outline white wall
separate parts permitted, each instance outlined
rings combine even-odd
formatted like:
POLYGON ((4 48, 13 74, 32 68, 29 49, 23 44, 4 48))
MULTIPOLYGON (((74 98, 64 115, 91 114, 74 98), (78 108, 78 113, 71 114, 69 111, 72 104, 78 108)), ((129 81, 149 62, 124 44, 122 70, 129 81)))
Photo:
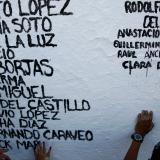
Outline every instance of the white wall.
MULTIPOLYGON (((55 34, 55 42, 59 45, 55 48, 38 48, 20 47, 14 50, 16 54, 16 59, 21 59, 26 58, 31 59, 36 58, 40 60, 44 58, 52 60, 49 62, 55 70, 53 77, 37 76, 26 76, 24 79, 27 85, 37 85, 44 84, 46 93, 57 98, 74 100, 75 99, 80 100, 85 99, 89 101, 91 106, 91 110, 87 112, 72 112, 65 115, 62 111, 59 116, 62 120, 58 121, 48 121, 49 130, 57 129, 72 130, 80 129, 93 131, 94 136, 94 140, 90 142, 76 141, 53 140, 47 141, 42 138, 48 145, 52 145, 54 149, 53 160, 112 160, 123 159, 131 141, 130 136, 133 132, 134 124, 137 113, 144 109, 154 110, 155 127, 153 131, 146 137, 139 156, 139 160, 144 160, 150 157, 154 145, 159 139, 159 134, 160 130, 159 123, 159 97, 159 80, 160 76, 159 71, 154 68, 150 69, 146 78, 146 70, 134 70, 130 76, 128 70, 123 69, 121 65, 121 60, 117 58, 117 49, 113 47, 113 42, 116 38, 118 29, 127 28, 141 28, 145 14, 126 14, 124 8, 124 0, 112 1, 108 0, 94 1, 82 0, 84 1, 72 0, 67 9, 75 13, 70 16, 54 16, 50 17, 53 23, 53 31, 55 34)), ((34 159, 32 149, 26 150, 22 149, 18 150, 17 147, 14 147, 16 139, 10 139, 13 146, 13 150, 9 150, 9 154, 13 160, 23 160, 34 159)), ((14 15, 8 19, 2 14, 1 19, 5 20, 9 23, 12 18, 18 17, 17 1, 11 0, 14 10, 14 15)), ((9 37, 14 44, 16 33, 12 32, 9 37)), ((1 34, 1 43, 5 47, 4 34, 1 34)), ((24 104, 28 101, 20 97, 19 101, 24 104)), ((146 50, 140 50, 136 52, 144 55, 146 50)), ((18 115, 14 120, 18 129, 18 115)), ((26 33, 19 34, 25 39, 26 33)), ((0 97, 6 99, 3 94, 0 97)), ((15 111, 19 116, 19 110, 15 111)), ((141 55, 139 55, 138 60, 141 59, 141 55)), ((36 33, 31 32, 32 36, 36 33)), ((134 40, 125 38, 125 40, 134 40)), ((157 59, 152 63, 156 63, 157 59)), ((13 27, 10 28, 13 32, 13 27)), ((143 41, 147 39, 140 39, 143 41)), ((42 32, 40 30, 38 34, 42 32)))

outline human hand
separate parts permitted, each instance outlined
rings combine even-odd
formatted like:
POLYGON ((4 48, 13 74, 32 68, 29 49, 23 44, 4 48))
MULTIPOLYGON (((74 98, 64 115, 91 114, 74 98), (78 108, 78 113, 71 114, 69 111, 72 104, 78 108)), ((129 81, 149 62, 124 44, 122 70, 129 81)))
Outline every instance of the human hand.
POLYGON ((46 149, 44 141, 42 146, 42 144, 38 144, 36 147, 35 152, 35 159, 38 160, 49 160, 52 148, 50 147, 47 151, 46 149))
POLYGON ((137 121, 135 128, 135 132, 142 135, 143 136, 144 136, 151 131, 154 125, 153 122, 153 113, 151 110, 150 112, 146 110, 143 110, 142 112, 138 114, 137 121))
POLYGON ((0 149, 0 160, 10 160, 10 158, 4 153, 3 149, 0 149))

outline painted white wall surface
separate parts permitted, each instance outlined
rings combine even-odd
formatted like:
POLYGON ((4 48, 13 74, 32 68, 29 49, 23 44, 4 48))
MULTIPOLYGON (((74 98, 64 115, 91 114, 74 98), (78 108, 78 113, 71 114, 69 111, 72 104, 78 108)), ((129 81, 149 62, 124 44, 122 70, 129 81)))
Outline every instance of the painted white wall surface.
MULTIPOLYGON (((5 20, 9 27, 11 32, 8 36, 10 44, 15 45, 16 41, 16 35, 18 34, 26 46, 25 48, 21 45, 17 48, 11 48, 15 54, 15 58, 11 60, 34 59, 40 60, 45 59, 49 60, 48 64, 54 68, 54 75, 49 77, 43 76, 38 73, 36 75, 24 76, 21 71, 16 75, 16 71, 12 74, 8 73, 2 73, 2 66, 0 69, 2 75, 10 75, 22 76, 27 86, 37 86, 44 85, 45 94, 51 96, 56 99, 69 99, 72 104, 74 100, 77 100, 79 105, 83 99, 88 101, 91 107, 90 111, 77 111, 64 113, 64 106, 60 104, 60 110, 58 116, 59 120, 48 120, 46 124, 49 130, 78 130, 93 131, 93 141, 87 141, 55 139, 47 140, 41 135, 40 141, 45 141, 48 146, 53 146, 54 152, 51 159, 56 160, 118 160, 123 159, 131 142, 130 136, 134 131, 134 127, 136 116, 143 109, 153 110, 154 114, 155 127, 153 131, 147 135, 139 153, 139 160, 147 160, 151 155, 154 145, 160 140, 160 106, 159 102, 160 96, 160 71, 155 68, 156 64, 160 58, 153 58, 152 63, 153 67, 148 69, 134 69, 130 76, 129 70, 122 67, 123 61, 128 60, 136 61, 132 58, 117 58, 117 54, 118 50, 126 50, 113 47, 114 40, 133 42, 138 41, 159 41, 155 38, 135 38, 129 37, 117 39, 118 30, 128 28, 132 29, 139 28, 143 29, 143 24, 145 15, 159 16, 155 13, 134 13, 126 14, 124 5, 124 0, 100 0, 95 1, 91 0, 71 0, 65 11, 68 12, 73 12, 73 15, 59 15, 48 16, 46 7, 42 8, 42 16, 36 15, 32 15, 20 17, 19 14, 18 0, 9 0, 12 6, 13 12, 10 17, 6 17, 3 12, 3 8, 4 0, 0 4, 0 13, 1 17, 0 21, 5 20), (45 17, 49 17, 52 23, 53 27, 49 33, 54 33, 53 42, 57 44, 57 47, 29 47, 27 44, 27 34, 30 34, 36 42, 36 35, 47 34, 41 28, 41 24, 38 24, 39 29, 36 33, 33 27, 29 33, 16 33, 14 30, 20 28, 11 22, 15 17, 20 20, 24 17, 45 17)), ((30 160, 34 159, 32 147, 27 150, 22 146, 18 149, 16 144, 17 138, 7 138, 10 142, 13 148, 9 150, 8 155, 14 160, 30 160)), ((145 61, 144 56, 148 49, 125 49, 127 50, 136 51, 137 61, 145 61)), ((12 120, 15 126, 14 129, 24 129, 19 126, 20 113, 20 109, 10 109, 15 112, 15 116, 12 120)), ((61 0, 59 1, 52 1, 51 4, 56 4, 56 14, 67 0, 61 0)), ((18 98, 18 100, 21 106, 25 106, 24 113, 29 109, 27 105, 28 100, 22 97, 18 98)), ((5 40, 5 34, 1 33, 0 40, 1 48, 7 48, 5 40)), ((28 12, 28 0, 21 0, 22 4, 22 10, 28 12)), ((17 98, 6 98, 4 91, 0 90, 1 99, 9 100, 17 98)), ((0 129, 10 129, 14 127, 8 128, 3 124, 0 129)), ((37 130, 37 127, 31 128, 27 127, 30 131, 37 130)), ((1 132, 0 134, 0 140, 5 140, 1 132)), ((42 135, 45 129, 39 129, 39 131, 42 135)), ((4 64, 5 60, 1 57, 0 61, 4 64)), ((50 69, 43 66, 47 72, 50 69)), ((33 72, 33 63, 30 68, 33 72)), ((1 80, 0 87, 4 85, 1 80)), ((2 115, 2 118, 6 119, 8 118, 2 115)), ((27 141, 24 138, 19 141, 27 141)), ((50 12, 54 12, 53 7, 50 12)), ((51 113, 46 114, 51 117, 51 113)))

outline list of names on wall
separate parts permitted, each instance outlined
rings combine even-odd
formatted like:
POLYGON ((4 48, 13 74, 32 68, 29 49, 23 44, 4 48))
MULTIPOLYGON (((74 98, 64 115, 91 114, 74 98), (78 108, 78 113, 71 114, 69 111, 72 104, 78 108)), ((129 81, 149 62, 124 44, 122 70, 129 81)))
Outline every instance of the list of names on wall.
POLYGON ((122 68, 129 71, 129 74, 131 74, 136 70, 144 70, 146 71, 146 75, 148 75, 148 71, 152 68, 153 69, 159 70, 160 68, 160 40, 159 42, 160 34, 160 21, 159 17, 160 11, 160 1, 125 1, 124 6, 125 11, 126 15, 131 17, 132 19, 133 26, 134 26, 134 22, 137 22, 137 20, 141 19, 141 15, 144 15, 141 21, 140 26, 139 28, 133 28, 135 27, 127 28, 123 28, 119 29, 117 35, 117 39, 113 42, 113 46, 117 49, 117 56, 122 62, 122 68), (133 18, 132 16, 133 14, 137 14, 137 19, 133 18))
POLYGON ((72 16, 73 12, 69 10, 70 0, 24 0, 26 1, 18 0, 0 0, 0 32, 1 40, 3 41, 0 47, 0 148, 6 148, 10 150, 13 149, 12 142, 14 139, 16 148, 20 149, 21 148, 28 149, 35 146, 41 139, 48 140, 70 140, 93 141, 93 131, 80 129, 72 130, 53 130, 48 124, 48 122, 63 120, 62 119, 59 112, 63 112, 66 116, 68 112, 89 112, 91 108, 89 101, 84 99, 80 100, 76 99, 57 98, 53 95, 48 95, 46 88, 44 84, 36 84, 35 78, 40 75, 44 80, 45 76, 49 78, 53 77, 55 69, 51 64, 50 58, 34 59, 34 53, 32 53, 32 57, 25 59, 21 59, 21 57, 17 56, 19 52, 31 52, 30 48, 38 48, 42 49, 59 47, 55 40, 56 33, 54 31, 53 25, 55 28, 54 19, 58 16, 72 16), (34 77, 33 85, 28 85, 26 80, 29 76, 31 79, 34 77))

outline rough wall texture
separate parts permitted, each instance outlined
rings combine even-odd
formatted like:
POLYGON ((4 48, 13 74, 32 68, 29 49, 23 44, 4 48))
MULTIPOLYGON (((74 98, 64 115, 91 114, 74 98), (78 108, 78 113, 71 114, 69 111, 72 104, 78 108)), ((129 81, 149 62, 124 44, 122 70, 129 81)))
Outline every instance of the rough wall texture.
MULTIPOLYGON (((116 1, 106 0, 95 1, 81 0, 71 0, 65 11, 72 11, 74 15, 49 16, 53 24, 51 32, 55 34, 53 41, 58 47, 28 47, 27 42, 26 35, 31 34, 36 41, 36 34, 47 34, 41 29, 35 32, 33 26, 29 33, 16 33, 13 29, 19 29, 17 25, 10 24, 12 19, 18 17, 21 19, 18 12, 18 0, 14 1, 10 0, 13 10, 13 16, 7 17, 2 13, 0 17, 10 25, 11 34, 7 34, 9 38, 10 43, 14 45, 16 40, 16 35, 19 34, 24 41, 25 49, 21 43, 17 48, 12 48, 16 56, 14 59, 36 59, 40 60, 45 59, 49 59, 49 65, 54 68, 54 74, 49 77, 38 73, 35 75, 25 76, 21 71, 17 74, 15 71, 12 75, 22 75, 27 86, 37 86, 44 85, 46 94, 58 99, 69 99, 72 104, 75 99, 80 103, 84 99, 88 101, 91 107, 89 111, 73 112, 68 112, 65 114, 62 106, 58 117, 62 120, 47 120, 47 127, 51 130, 91 130, 95 138, 91 141, 67 140, 60 140, 56 139, 47 140, 42 136, 40 140, 46 141, 48 145, 52 145, 54 149, 54 160, 117 160, 123 158, 131 142, 130 136, 133 131, 136 115, 143 109, 154 110, 155 128, 146 138, 139 155, 139 160, 145 160, 150 157, 154 145, 159 139, 160 128, 159 120, 160 114, 159 109, 160 87, 159 83, 160 74, 158 70, 153 67, 148 69, 138 69, 132 70, 132 75, 129 74, 129 70, 122 67, 122 62, 126 60, 133 60, 133 58, 117 58, 117 53, 119 49, 114 47, 113 43, 117 38, 118 29, 129 28, 143 28, 143 23, 146 13, 137 13, 129 14, 125 13, 124 5, 125 1, 121 0, 116 1)), ((32 149, 26 150, 22 147, 18 150, 15 142, 17 139, 10 139, 13 149, 8 153, 15 160, 24 160, 33 159, 33 154, 32 149)), ((137 60, 142 62, 147 49, 136 50, 137 60)), ((15 124, 15 128, 19 128, 19 109, 13 111, 17 114, 13 120, 15 124)), ((26 112, 28 110, 27 99, 20 97, 18 102, 23 106, 24 104, 26 112)), ((23 17, 42 17, 47 16, 47 9, 43 8, 42 16, 36 15, 27 15, 23 17)), ((124 38, 119 38, 119 40, 128 41, 139 41, 139 38, 128 37, 124 38)), ((4 34, 2 34, 0 40, 3 48, 7 48, 4 34)), ((23 8, 22 10, 27 12, 27 4, 29 0, 24 0, 22 4, 23 8)), ((141 38, 140 41, 156 41, 156 39, 150 38, 141 38)), ((1 98, 6 99, 17 99, 6 97, 5 93, 1 91, 1 98)), ((154 66, 158 61, 157 57, 151 62, 154 66)), ((62 6, 66 0, 62 0, 57 6, 62 6)), ((49 72, 50 68, 43 67, 44 71, 49 72)), ((31 128, 27 127, 30 130, 36 129, 36 127, 31 128)), ((2 129, 8 128, 3 124, 2 129)), ((31 64, 31 70, 35 67, 31 64)), ((29 25, 25 21, 25 26, 29 25)), ((3 2, 0 6, 3 8, 3 2)), ((136 49, 127 49, 133 51, 136 49)), ((11 73, 2 73, 6 75, 11 73)), ((41 133, 44 131, 39 129, 41 133)), ((0 137, 3 141, 3 136, 0 137)))

